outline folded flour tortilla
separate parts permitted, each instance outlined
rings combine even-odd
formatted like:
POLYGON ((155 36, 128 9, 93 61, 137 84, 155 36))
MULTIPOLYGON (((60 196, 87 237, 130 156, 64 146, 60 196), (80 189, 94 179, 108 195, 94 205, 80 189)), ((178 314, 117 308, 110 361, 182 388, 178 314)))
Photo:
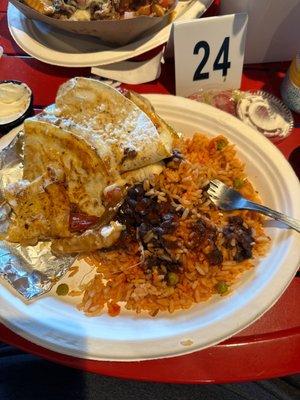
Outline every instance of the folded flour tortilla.
MULTIPOLYGON (((104 84, 97 80, 85 78, 74 78, 62 85, 58 91, 54 108, 49 109, 45 112, 54 115, 60 120, 59 125, 69 124, 68 129, 85 140, 94 147, 109 170, 117 169, 121 173, 125 171, 136 169, 159 161, 169 156, 172 150, 173 132, 163 126, 155 126, 147 114, 140 109, 135 103, 110 86, 104 84)), ((43 118, 43 113, 39 118, 43 118)))

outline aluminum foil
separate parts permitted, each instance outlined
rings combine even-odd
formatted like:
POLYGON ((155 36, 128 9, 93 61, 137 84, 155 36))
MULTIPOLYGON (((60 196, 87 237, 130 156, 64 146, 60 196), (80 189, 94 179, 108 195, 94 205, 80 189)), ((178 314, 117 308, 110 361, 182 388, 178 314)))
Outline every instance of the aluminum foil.
MULTIPOLYGON (((29 300, 42 295, 49 291, 52 287, 68 270, 73 263, 75 258, 70 256, 57 257, 52 254, 50 248, 52 243, 48 242, 40 242, 35 246, 23 246, 2 240, 0 243, 0 277, 2 277, 27 300, 29 300)), ((5 148, 0 153, 0 233, 5 232, 9 224, 10 213, 10 209, 9 205, 3 202, 3 188, 12 183, 22 178, 23 170, 23 133, 19 132, 15 139, 5 148)))

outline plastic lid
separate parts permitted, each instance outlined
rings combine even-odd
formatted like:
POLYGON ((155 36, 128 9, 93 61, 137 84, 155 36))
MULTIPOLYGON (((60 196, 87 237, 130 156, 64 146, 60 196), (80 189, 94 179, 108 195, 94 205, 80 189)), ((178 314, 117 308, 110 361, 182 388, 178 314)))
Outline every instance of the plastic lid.
POLYGON ((287 137, 291 133, 294 124, 292 115, 289 109, 276 97, 268 93, 261 91, 255 92, 246 92, 244 96, 238 101, 237 108, 237 114, 238 118, 250 126, 251 126, 263 134, 270 139, 275 142, 279 141, 287 137))

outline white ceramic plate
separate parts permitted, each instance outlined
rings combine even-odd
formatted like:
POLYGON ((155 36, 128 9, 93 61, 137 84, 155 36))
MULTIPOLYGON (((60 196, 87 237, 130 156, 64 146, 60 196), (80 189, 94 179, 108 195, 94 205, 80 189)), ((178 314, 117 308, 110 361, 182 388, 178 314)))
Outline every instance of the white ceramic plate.
MULTIPOLYGON (((100 360, 121 360, 125 361, 167 357, 195 351, 212 345, 225 339, 241 330, 258 318, 273 305, 283 292, 295 274, 299 261, 300 235, 292 230, 270 227, 266 229, 272 240, 272 247, 267 257, 261 260, 257 267, 244 275, 234 291, 226 297, 215 296, 212 300, 197 305, 188 311, 168 314, 154 318, 124 312, 115 319, 104 314, 93 318, 86 317, 61 298, 49 295, 30 304, 24 304, 3 282, 0 286, 0 296, 1 302, 0 315, 1 321, 15 332, 29 340, 42 346, 55 351, 84 358, 100 360), (191 346, 183 346, 181 341, 191 340, 191 346)), ((261 135, 230 115, 204 104, 183 98, 164 95, 147 95, 161 116, 177 129, 188 135, 198 131, 211 135, 224 134, 237 145, 239 157, 246 162, 248 175, 260 193, 265 204, 290 215, 296 218, 300 218, 299 200, 300 196, 299 182, 288 163, 278 149, 261 135)))
MULTIPOLYGON (((102 44, 99 39, 90 36, 76 35, 63 31, 59 31, 48 25, 28 19, 18 10, 11 4, 9 4, 7 13, 9 30, 16 43, 27 53, 33 57, 46 63, 60 66, 73 67, 88 67, 100 65, 105 65, 122 61, 132 58, 151 50, 168 41, 171 28, 171 24, 157 32, 157 27, 142 38, 130 44, 116 48, 111 48, 102 44)), ((194 19, 201 16, 211 4, 213 0, 191 0, 189 1, 180 1, 176 9, 176 20, 181 20, 194 19)))

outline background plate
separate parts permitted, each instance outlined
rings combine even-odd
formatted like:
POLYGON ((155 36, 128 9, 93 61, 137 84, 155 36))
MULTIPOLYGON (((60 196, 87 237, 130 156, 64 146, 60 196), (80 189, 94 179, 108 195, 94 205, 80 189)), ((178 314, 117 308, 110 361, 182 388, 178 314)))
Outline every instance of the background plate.
MULTIPOLYGON (((197 305, 188 311, 162 315, 155 318, 123 312, 118 318, 112 318, 104 314, 93 318, 86 317, 75 309, 72 305, 50 294, 30 304, 26 304, 2 282, 0 286, 0 296, 1 300, 0 319, 9 328, 30 341, 57 352, 88 359, 129 361, 174 356, 198 350, 217 343, 235 334, 260 317, 281 295, 295 274, 299 261, 300 235, 293 231, 272 226, 266 229, 272 239, 272 245, 268 256, 260 261, 257 267, 244 275, 234 291, 229 295, 223 298, 216 296, 211 300, 197 305), (192 344, 188 347, 182 345, 182 340, 191 339, 192 344)), ((288 163, 278 149, 261 135, 230 115, 207 105, 183 98, 165 95, 147 95, 159 114, 177 129, 188 135, 200 131, 210 135, 225 134, 229 140, 237 145, 239 157, 245 161, 248 175, 261 195, 265 204, 288 214, 296 218, 300 218, 299 200, 300 196, 299 182, 288 163)))
MULTIPOLYGON (((130 44, 121 47, 111 48, 102 44, 98 38, 94 38, 90 36, 76 35, 64 31, 60 31, 46 24, 28 19, 15 7, 9 3, 7 14, 8 26, 11 34, 16 43, 28 54, 37 59, 46 63, 60 66, 73 67, 85 67, 110 64, 125 60, 139 55, 151 50, 168 41, 171 28, 171 24, 158 31, 156 28, 148 33, 140 39, 130 44)), ((193 19, 201 16, 212 3, 214 0, 192 0, 190 1, 179 1, 176 11, 176 20, 182 20, 193 19)))

